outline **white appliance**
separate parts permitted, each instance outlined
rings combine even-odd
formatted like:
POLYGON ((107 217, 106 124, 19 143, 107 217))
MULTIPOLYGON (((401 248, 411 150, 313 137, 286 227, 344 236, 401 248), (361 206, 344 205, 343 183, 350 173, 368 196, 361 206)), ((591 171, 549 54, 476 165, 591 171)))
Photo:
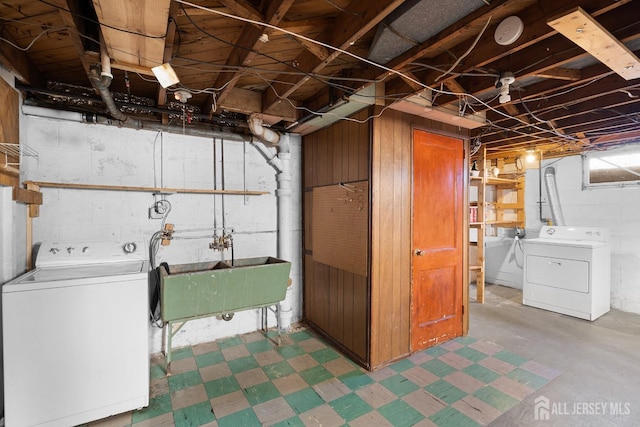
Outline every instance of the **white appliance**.
POLYGON ((608 230, 601 228, 558 226, 543 226, 538 238, 524 240, 524 267, 523 304, 593 321, 610 310, 610 246, 608 230))
POLYGON ((8 427, 43 426, 74 426, 149 405, 148 275, 149 265, 146 259, 145 245, 141 242, 114 243, 110 242, 68 244, 43 243, 38 250, 35 269, 2 286, 3 347, 4 351, 5 423, 8 427))

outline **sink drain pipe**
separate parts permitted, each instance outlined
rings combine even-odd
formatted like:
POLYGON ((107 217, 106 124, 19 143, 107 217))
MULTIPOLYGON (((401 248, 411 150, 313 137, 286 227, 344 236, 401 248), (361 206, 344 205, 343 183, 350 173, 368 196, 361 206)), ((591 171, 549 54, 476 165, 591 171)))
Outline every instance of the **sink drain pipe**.
POLYGON ((553 221, 554 225, 559 226, 564 226, 565 222, 560 202, 556 181, 555 168, 550 166, 545 169, 544 175, 547 193, 553 221))
MULTIPOLYGON (((292 261, 291 218, 292 204, 291 173, 290 166, 291 158, 289 134, 281 135, 274 131, 263 126, 262 120, 255 116, 249 118, 249 128, 256 137, 252 141, 255 147, 260 151, 277 173, 277 181, 278 187, 276 192, 278 207, 278 257, 283 260, 292 261), (270 144, 268 148, 264 143, 270 144)), ((293 313, 292 292, 292 286, 288 286, 284 300, 279 303, 280 326, 282 331, 288 332, 291 327, 293 313)))

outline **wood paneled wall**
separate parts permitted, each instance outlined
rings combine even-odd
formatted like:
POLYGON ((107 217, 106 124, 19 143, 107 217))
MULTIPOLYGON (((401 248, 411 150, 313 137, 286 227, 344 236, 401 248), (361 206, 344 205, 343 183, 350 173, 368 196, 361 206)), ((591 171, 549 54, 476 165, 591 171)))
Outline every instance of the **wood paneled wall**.
MULTIPOLYGON (((313 188, 369 180, 370 122, 360 123, 349 121, 340 121, 334 125, 303 137, 304 239, 304 317, 310 323, 341 346, 364 365, 368 365, 368 332, 369 282, 368 277, 317 262, 313 257, 313 235, 312 231, 313 211, 313 188)), ((365 110, 352 117, 359 120, 365 120, 369 111, 365 110)), ((360 243, 362 251, 367 253, 369 238, 360 243)), ((334 243, 339 245, 340 241, 334 243)))
POLYGON ((373 122, 371 194, 371 220, 372 230, 371 261, 371 346, 370 363, 372 368, 379 367, 410 353, 410 316, 411 310, 412 224, 412 128, 420 128, 433 132, 464 138, 468 137, 467 130, 392 110, 388 110, 373 122))
MULTIPOLYGON (((304 196, 304 316, 309 323, 333 340, 368 368, 375 369, 408 355, 410 351, 411 278, 412 258, 412 130, 418 128, 464 139, 469 135, 467 130, 388 109, 379 117, 362 124, 346 121, 342 121, 303 138, 304 196), (362 276, 317 262, 313 257, 313 189, 317 187, 369 180, 370 265, 369 276, 362 276)), ((365 110, 354 117, 361 120, 366 119, 370 112, 365 110)))

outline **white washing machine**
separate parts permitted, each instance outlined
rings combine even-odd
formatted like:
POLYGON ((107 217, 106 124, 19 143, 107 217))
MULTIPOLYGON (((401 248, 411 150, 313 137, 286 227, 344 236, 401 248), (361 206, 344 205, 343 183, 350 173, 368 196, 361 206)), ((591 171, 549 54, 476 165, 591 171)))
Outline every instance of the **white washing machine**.
POLYGON ((149 405, 148 263, 143 242, 114 243, 110 242, 89 243, 43 243, 38 250, 35 269, 2 286, 2 304, 5 404, 5 421, 7 426, 74 426, 149 405))
POLYGON ((610 246, 608 230, 601 228, 557 226, 543 226, 538 238, 524 240, 524 263, 523 304, 593 321, 610 310, 610 246))

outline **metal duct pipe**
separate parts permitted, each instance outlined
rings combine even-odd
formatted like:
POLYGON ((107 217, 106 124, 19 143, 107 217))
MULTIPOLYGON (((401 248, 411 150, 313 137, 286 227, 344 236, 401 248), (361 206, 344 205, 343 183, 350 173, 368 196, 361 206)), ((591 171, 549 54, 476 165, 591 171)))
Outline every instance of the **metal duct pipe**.
POLYGON ((547 194, 551 211, 553 221, 554 225, 560 226, 564 226, 565 222, 562 211, 559 198, 555 176, 555 169, 552 167, 547 167, 544 174, 546 186, 547 194))
POLYGON ((113 78, 111 73, 110 60, 107 53, 101 38, 101 58, 102 66, 96 65, 91 65, 89 73, 89 79, 93 87, 98 91, 110 114, 114 118, 123 122, 127 120, 127 116, 120 111, 116 105, 110 92, 109 87, 113 78))

